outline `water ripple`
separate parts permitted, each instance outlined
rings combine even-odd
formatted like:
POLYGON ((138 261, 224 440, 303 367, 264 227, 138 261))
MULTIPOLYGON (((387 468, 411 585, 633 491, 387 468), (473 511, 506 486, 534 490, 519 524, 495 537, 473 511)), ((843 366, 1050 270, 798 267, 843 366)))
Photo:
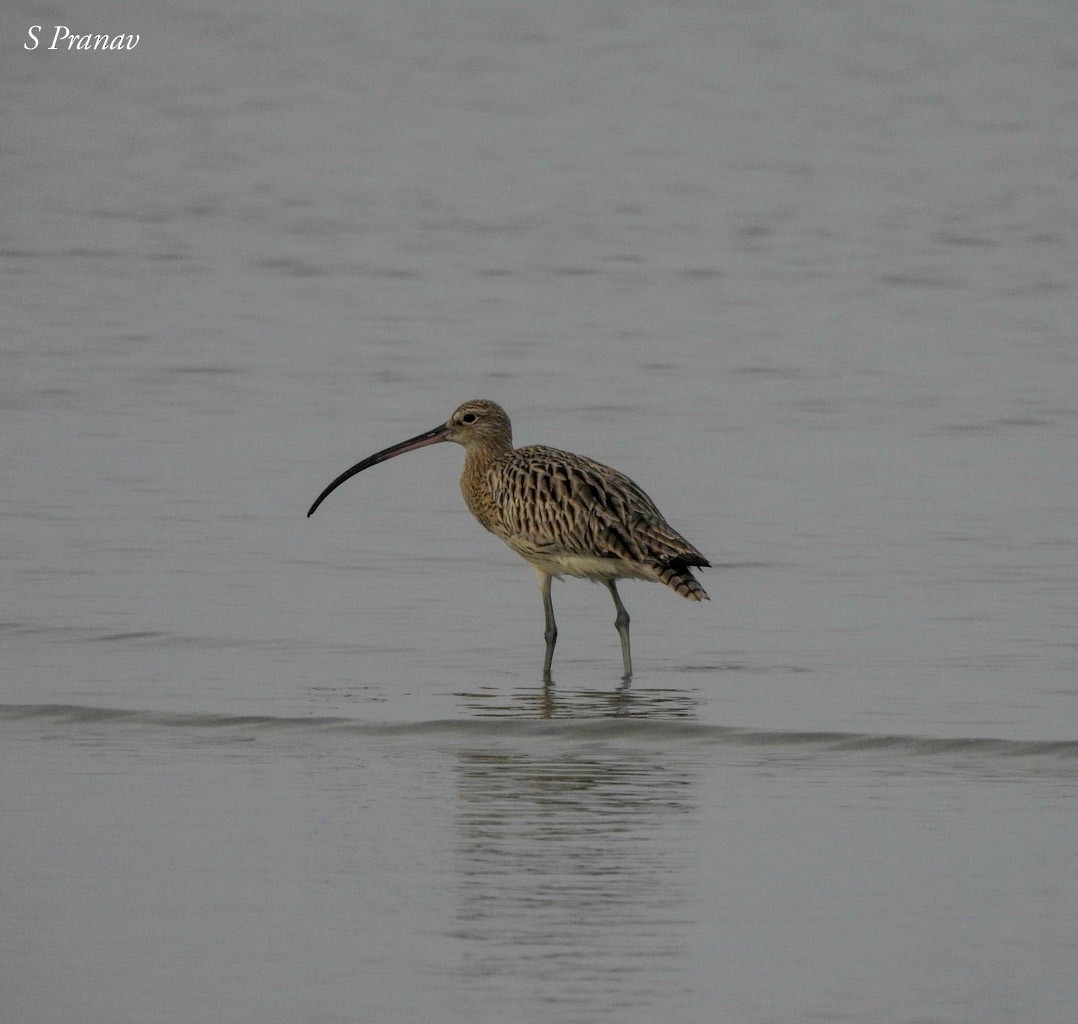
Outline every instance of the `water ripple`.
POLYGON ((992 737, 938 737, 821 731, 769 730, 696 723, 677 719, 603 718, 544 720, 499 718, 443 719, 409 722, 374 722, 340 716, 300 717, 172 712, 61 704, 0 704, 0 721, 43 721, 55 724, 206 730, 226 729, 249 734, 291 732, 296 734, 333 732, 372 737, 528 738, 535 737, 730 746, 813 749, 844 753, 885 751, 906 756, 967 755, 972 758, 1050 757, 1063 760, 1078 759, 1078 740, 1014 740, 992 737))

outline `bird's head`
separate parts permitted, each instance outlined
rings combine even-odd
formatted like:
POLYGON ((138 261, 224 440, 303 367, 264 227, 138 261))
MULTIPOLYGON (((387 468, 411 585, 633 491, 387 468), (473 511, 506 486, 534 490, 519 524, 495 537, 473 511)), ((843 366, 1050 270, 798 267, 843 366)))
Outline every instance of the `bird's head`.
POLYGON ((508 416, 502 407, 490 400, 476 399, 464 403, 456 409, 445 425, 445 439, 458 443, 466 448, 477 447, 512 448, 512 427, 508 416))

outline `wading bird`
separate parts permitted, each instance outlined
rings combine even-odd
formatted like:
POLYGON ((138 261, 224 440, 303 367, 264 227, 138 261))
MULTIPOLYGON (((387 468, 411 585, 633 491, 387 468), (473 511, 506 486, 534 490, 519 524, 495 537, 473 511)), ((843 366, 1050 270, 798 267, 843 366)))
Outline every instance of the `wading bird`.
POLYGON ((529 562, 538 575, 545 616, 544 681, 549 682, 557 632, 551 597, 551 579, 568 575, 604 583, 616 604, 615 624, 621 643, 625 681, 632 676, 628 615, 616 588, 616 579, 629 578, 662 582, 690 601, 710 599, 689 569, 711 565, 704 555, 668 525, 649 496, 625 475, 589 458, 543 446, 513 447, 511 422, 503 409, 491 400, 470 400, 459 407, 445 424, 376 453, 348 469, 327 486, 308 510, 308 518, 334 489, 363 470, 401 454, 448 440, 465 447, 465 461, 460 483, 465 503, 478 522, 529 562))

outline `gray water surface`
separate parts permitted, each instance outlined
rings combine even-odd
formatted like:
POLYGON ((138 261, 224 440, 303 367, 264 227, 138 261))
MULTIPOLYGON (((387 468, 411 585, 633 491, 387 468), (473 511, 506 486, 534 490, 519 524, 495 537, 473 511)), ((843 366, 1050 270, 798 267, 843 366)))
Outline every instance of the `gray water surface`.
POLYGON ((1073 1024, 1078 931, 1078 599, 1078 13, 1067 4, 705 3, 381 3, 120 5, 91 0, 62 15, 16 0, 1 12, 0 215, 0 556, 5 583, 0 611, 0 1015, 5 1021, 136 1022, 853 1022, 1073 1024), (439 445, 374 468, 339 489, 309 522, 305 510, 329 480, 365 455, 437 425, 467 397, 493 397, 513 415, 516 439, 583 452, 630 474, 717 567, 702 577, 713 601, 694 606, 661 587, 625 584, 637 678, 625 689, 608 595, 577 580, 554 585, 560 632, 552 689, 541 686, 543 612, 531 571, 469 518, 457 489, 461 450, 439 445), (139 47, 123 54, 23 51, 29 25, 69 19, 79 31, 139 32, 139 47))

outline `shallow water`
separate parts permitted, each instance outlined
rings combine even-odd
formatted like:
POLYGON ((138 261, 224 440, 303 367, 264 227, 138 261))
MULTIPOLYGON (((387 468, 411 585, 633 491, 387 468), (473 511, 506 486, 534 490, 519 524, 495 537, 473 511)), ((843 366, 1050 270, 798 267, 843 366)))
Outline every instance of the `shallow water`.
MULTIPOLYGON (((3 62, 0 390, 0 550, 6 583, 0 616, 1 1012, 3 1019, 95 1022, 813 1020, 1070 1024, 1075 1004, 1078 480, 1076 15, 1064 6, 791 4, 453 6, 322 3, 313 11, 196 3, 123 14, 140 47, 125 55, 21 52, 27 26, 52 18, 23 3, 5 5, 0 32, 17 57, 3 62), (560 630, 553 689, 541 686, 542 610, 528 567, 471 521, 457 494, 460 449, 433 447, 371 469, 303 518, 322 486, 360 457, 440 423, 459 401, 484 395, 505 404, 519 441, 576 449, 628 472, 717 567, 702 576, 713 602, 692 606, 659 587, 626 584, 637 678, 625 689, 608 595, 574 580, 554 587, 560 630)), ((115 6, 87 0, 84 30, 114 30, 115 6)))
POLYGON ((729 729, 687 721, 667 694, 644 690, 631 699, 640 717, 605 693, 572 695, 592 713, 561 719, 467 717, 392 725, 354 719, 147 713, 39 705, 0 708, 4 750, 22 769, 11 809, 20 825, 2 839, 5 863, 20 865, 20 889, 11 894, 4 959, 15 980, 7 990, 17 1018, 111 1020, 152 1013, 167 1020, 512 1020, 713 1019, 715 1013, 746 1020, 1065 1020, 1073 1004, 1074 791, 1078 780, 1078 744, 729 729))

